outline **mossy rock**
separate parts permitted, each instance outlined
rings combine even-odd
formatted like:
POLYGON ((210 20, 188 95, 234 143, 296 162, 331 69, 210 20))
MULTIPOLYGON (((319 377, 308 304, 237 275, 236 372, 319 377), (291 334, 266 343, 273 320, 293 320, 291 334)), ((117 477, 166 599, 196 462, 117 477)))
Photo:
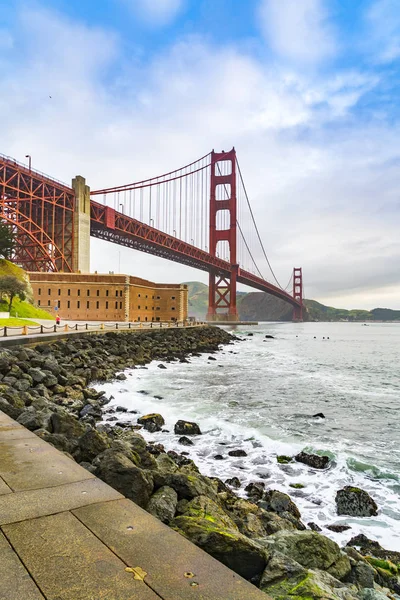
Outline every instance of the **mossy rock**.
POLYGON ((351 567, 348 556, 342 552, 337 544, 332 540, 316 532, 308 531, 281 531, 266 538, 259 541, 267 546, 271 551, 279 552, 287 556, 296 561, 304 567, 311 569, 320 569, 328 572, 334 577, 338 579, 342 579, 350 573, 351 567))
POLYGON ((209 514, 209 518, 200 516, 178 516, 172 521, 171 526, 209 554, 246 579, 250 579, 260 576, 265 567, 268 555, 263 547, 240 533, 236 530, 223 527, 219 519, 213 522, 215 517, 209 514))
POLYGON ((277 458, 277 462, 280 464, 287 464, 291 462, 292 462, 293 458, 289 456, 283 455, 278 455, 277 458))
POLYGON ((378 506, 371 496, 365 491, 356 487, 347 486, 337 492, 335 499, 338 515, 345 515, 361 517, 365 517, 376 516, 378 513, 378 506))
POLYGON ((376 558, 367 555, 366 559, 373 567, 383 569, 393 575, 398 575, 400 570, 400 568, 389 560, 376 559, 376 558))
POLYGON ((291 486, 289 487, 296 489, 301 489, 305 488, 305 485, 300 483, 293 483, 288 485, 291 486))

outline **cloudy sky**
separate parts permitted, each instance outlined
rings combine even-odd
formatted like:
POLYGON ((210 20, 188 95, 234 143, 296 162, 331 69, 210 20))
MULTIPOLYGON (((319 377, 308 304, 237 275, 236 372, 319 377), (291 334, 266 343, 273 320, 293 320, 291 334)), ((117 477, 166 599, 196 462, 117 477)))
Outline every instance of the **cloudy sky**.
MULTIPOLYGON (((25 154, 31 154, 34 167, 68 183, 76 173, 85 176, 92 190, 142 179, 182 166, 212 150, 236 148, 262 237, 278 278, 287 283, 293 265, 304 267, 306 296, 339 307, 400 307, 400 102, 400 13, 397 0, 87 0, 0 0, 0 152, 23 161, 25 154)), ((160 281, 208 280, 202 272, 94 240, 92 244, 92 270, 128 272, 160 281)))

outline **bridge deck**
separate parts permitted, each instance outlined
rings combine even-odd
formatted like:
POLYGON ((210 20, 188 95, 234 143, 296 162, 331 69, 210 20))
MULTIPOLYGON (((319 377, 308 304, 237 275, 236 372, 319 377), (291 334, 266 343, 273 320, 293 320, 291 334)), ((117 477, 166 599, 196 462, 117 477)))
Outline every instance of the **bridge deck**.
POLYGON ((0 600, 25 600, 183 600, 195 598, 199 600, 266 600, 266 595, 233 572, 127 499, 66 456, 11 419, 0 411, 0 600), (126 567, 140 567, 147 573, 143 580, 136 580, 126 567), (195 578, 185 578, 187 572, 195 573, 195 578))

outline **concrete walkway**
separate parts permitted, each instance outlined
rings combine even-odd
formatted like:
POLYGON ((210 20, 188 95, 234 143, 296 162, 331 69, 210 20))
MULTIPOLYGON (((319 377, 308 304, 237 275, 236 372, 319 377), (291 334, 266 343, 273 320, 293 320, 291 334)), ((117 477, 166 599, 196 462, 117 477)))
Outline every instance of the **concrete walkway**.
POLYGON ((267 600, 266 595, 100 480, 66 456, 11 419, 0 411, 0 600, 168 600, 267 600))

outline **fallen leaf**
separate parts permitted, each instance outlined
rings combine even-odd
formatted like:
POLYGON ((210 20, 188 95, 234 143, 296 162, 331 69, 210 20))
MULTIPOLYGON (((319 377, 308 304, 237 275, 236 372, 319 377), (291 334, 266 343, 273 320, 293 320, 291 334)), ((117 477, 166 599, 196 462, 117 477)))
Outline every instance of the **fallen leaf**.
POLYGON ((191 572, 185 572, 184 575, 185 578, 193 578, 195 575, 191 572))
POLYGON ((128 567, 124 569, 126 570, 124 571, 133 573, 134 577, 134 579, 144 581, 144 579, 147 574, 141 567, 136 567, 134 568, 128 567))

